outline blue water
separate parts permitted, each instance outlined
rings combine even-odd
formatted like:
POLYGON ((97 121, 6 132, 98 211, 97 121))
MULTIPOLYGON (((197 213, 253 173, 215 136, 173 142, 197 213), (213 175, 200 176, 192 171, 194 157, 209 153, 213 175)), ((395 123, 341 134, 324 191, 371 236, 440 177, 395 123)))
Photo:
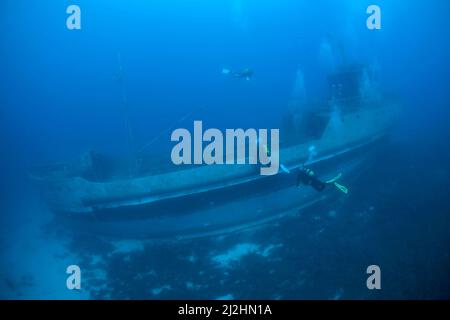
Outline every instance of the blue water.
POLYGON ((448 18, 450 3, 446 0, 381 1, 325 0, 308 1, 208 0, 126 1, 113 0, 81 1, 45 1, 3 0, 0 5, 0 170, 1 174, 0 235, 0 298, 102 299, 106 298, 173 299, 177 298, 282 299, 425 299, 450 297, 450 207, 449 203, 450 151, 448 147, 450 110, 450 22, 448 18), (366 159, 372 164, 351 187, 350 195, 334 202, 321 205, 292 218, 272 223, 264 228, 221 236, 179 241, 156 242, 132 240, 112 240, 92 235, 77 236, 56 226, 53 217, 28 178, 28 169, 37 164, 71 159, 90 149, 115 154, 127 154, 130 149, 118 81, 118 54, 121 58, 133 135, 133 148, 141 148, 150 142, 151 152, 169 153, 172 145, 165 130, 174 124, 191 128, 194 118, 203 120, 207 127, 228 128, 277 128, 287 108, 298 68, 304 72, 306 96, 324 98, 326 94, 326 76, 332 67, 354 62, 379 65, 382 89, 400 98, 403 105, 402 115, 386 142, 378 148, 376 158, 366 159), (72 292, 66 288, 66 266, 77 263, 82 269, 82 290, 72 292), (373 31, 366 29, 366 8, 371 4, 380 5, 382 12, 382 29, 373 31), (366 286, 366 267, 372 264, 380 265, 382 272, 382 290, 368 290, 366 286), (79 5, 82 12, 82 30, 67 30, 65 9, 71 4, 79 5), (250 81, 234 81, 220 72, 224 67, 238 69, 251 68, 256 72, 250 81), (331 47, 331 57, 319 49, 325 45, 331 47), (177 124, 188 113, 188 119, 177 124))

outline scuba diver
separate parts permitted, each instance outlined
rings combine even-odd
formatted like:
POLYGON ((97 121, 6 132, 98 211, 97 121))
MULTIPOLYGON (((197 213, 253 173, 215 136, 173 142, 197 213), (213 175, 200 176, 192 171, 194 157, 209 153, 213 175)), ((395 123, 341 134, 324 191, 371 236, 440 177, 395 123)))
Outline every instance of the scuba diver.
POLYGON ((298 171, 297 178, 297 188, 302 184, 308 186, 310 186, 316 190, 316 191, 321 192, 329 185, 333 185, 340 191, 346 194, 348 193, 348 189, 344 186, 336 182, 341 178, 342 174, 340 173, 334 178, 324 182, 317 178, 312 170, 308 168, 303 167, 298 171))
POLYGON ((240 71, 233 71, 229 69, 224 68, 223 70, 222 68, 222 73, 226 75, 231 75, 237 78, 245 79, 246 80, 250 80, 253 76, 253 70, 249 68, 246 68, 240 71))

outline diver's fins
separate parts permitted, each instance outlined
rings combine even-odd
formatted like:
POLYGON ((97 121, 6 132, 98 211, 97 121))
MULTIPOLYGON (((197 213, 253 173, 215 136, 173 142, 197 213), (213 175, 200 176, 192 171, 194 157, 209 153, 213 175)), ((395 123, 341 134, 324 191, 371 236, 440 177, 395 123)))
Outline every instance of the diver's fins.
POLYGON ((342 174, 343 173, 339 173, 337 176, 325 182, 327 184, 333 184, 337 189, 346 194, 348 194, 349 190, 344 186, 336 182, 341 178, 342 174))
POLYGON ((348 194, 349 190, 344 186, 336 182, 333 183, 336 188, 342 192, 346 194, 348 194))
POLYGON ((222 73, 227 75, 231 73, 231 70, 226 68, 223 68, 222 71, 222 73))
POLYGON ((343 173, 339 173, 337 176, 325 182, 325 183, 330 184, 335 182, 339 179, 341 178, 342 174, 343 173))

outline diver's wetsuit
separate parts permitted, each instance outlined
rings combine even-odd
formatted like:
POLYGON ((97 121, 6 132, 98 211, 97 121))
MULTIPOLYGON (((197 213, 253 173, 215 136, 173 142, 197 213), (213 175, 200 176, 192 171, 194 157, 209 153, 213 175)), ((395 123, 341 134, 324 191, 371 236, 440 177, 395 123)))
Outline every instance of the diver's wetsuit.
POLYGON ((309 171, 306 169, 301 169, 298 171, 297 178, 297 187, 299 187, 301 182, 301 184, 313 187, 316 191, 321 192, 324 190, 327 184, 321 181, 313 175, 309 174, 309 171))

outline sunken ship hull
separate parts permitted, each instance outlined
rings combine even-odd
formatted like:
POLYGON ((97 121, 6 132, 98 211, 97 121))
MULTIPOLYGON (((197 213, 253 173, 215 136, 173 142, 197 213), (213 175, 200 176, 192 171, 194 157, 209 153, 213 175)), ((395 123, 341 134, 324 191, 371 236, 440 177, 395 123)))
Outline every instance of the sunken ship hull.
POLYGON ((326 180, 339 173, 343 174, 342 182, 349 183, 369 161, 368 153, 375 149, 375 144, 389 131, 397 109, 395 105, 391 105, 386 108, 380 107, 346 115, 339 119, 339 123, 330 122, 321 139, 280 149, 280 161, 291 173, 281 172, 272 176, 261 176, 257 165, 220 165, 202 166, 141 177, 102 182, 89 181, 81 177, 47 179, 35 178, 50 208, 71 227, 80 230, 113 236, 137 238, 148 238, 185 237, 226 232, 260 224, 293 213, 340 193, 332 187, 320 193, 308 187, 296 187, 296 170, 304 165, 312 168, 320 178, 326 180), (313 159, 309 159, 311 146, 315 147, 316 155, 313 159))
MULTIPOLYGON (((75 230, 92 234, 123 238, 166 239, 179 239, 222 234, 233 232, 265 225, 286 217, 298 215, 302 210, 326 200, 329 201, 339 197, 345 196, 336 189, 330 188, 326 191, 319 193, 312 188, 304 186, 296 187, 296 174, 279 174, 273 176, 244 183, 203 192, 189 194, 153 202, 139 204, 118 206, 113 208, 98 208, 87 214, 75 214, 71 212, 59 212, 59 222, 75 230)), ((345 177, 345 182, 348 186, 368 164, 365 160, 371 147, 367 146, 309 165, 309 167, 318 172, 324 177, 333 177, 338 170, 345 177)))
MULTIPOLYGON (((342 183, 349 184, 372 159, 368 154, 376 150, 375 146, 391 129, 399 113, 398 102, 373 95, 368 97, 356 96, 351 92, 345 92, 346 87, 339 86, 339 94, 333 94, 325 110, 316 109, 311 113, 302 114, 299 127, 309 132, 291 132, 280 148, 279 159, 285 170, 271 176, 262 176, 258 165, 219 165, 183 166, 151 173, 102 179, 91 179, 82 174, 94 164, 91 158, 82 165, 62 165, 57 168, 42 170, 33 173, 32 177, 49 207, 64 224, 75 230, 103 235, 131 238, 180 238, 229 232, 263 224, 298 212, 319 202, 337 196, 345 196, 333 187, 327 188, 322 192, 317 192, 309 187, 296 187, 296 170, 304 166, 311 167, 320 179, 327 180, 342 172, 342 183), (318 124, 311 128, 311 123, 318 124)), ((360 73, 351 71, 332 80, 337 83, 348 81, 342 77, 360 78, 360 73)))

